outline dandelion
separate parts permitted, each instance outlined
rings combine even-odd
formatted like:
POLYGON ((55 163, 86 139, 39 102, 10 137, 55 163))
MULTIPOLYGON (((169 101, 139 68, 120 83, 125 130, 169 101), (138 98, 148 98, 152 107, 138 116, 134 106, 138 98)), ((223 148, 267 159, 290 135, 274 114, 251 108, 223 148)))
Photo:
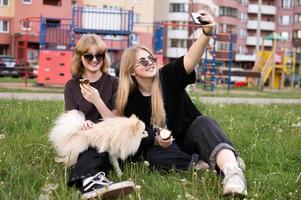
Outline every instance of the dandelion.
POLYGON ((0 140, 5 138, 5 135, 4 134, 0 134, 0 140))
POLYGON ((144 161, 143 163, 145 167, 149 167, 150 165, 151 164, 147 161, 144 161))
POLYGON ((38 198, 38 200, 50 200, 50 198, 49 194, 40 194, 38 198))
POLYGON ((186 200, 187 199, 192 200, 196 200, 197 198, 190 194, 189 193, 185 193, 186 200))
POLYGON ((297 128, 301 128, 301 122, 300 122, 296 124, 292 124, 292 127, 297 128))
POLYGON ((56 190, 58 188, 58 184, 46 184, 42 189, 43 191, 47 193, 51 193, 51 192, 56 190))

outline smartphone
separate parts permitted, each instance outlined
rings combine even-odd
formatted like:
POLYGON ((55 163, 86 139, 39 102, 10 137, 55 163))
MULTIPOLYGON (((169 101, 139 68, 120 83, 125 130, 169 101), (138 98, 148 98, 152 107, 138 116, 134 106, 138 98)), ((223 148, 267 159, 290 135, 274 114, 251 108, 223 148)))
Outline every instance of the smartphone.
POLYGON ((198 25, 206 25, 210 23, 207 21, 202 20, 202 15, 199 13, 191 13, 192 18, 195 24, 198 25))
POLYGON ((79 82, 80 80, 80 84, 84 85, 83 84, 89 85, 90 83, 88 79, 80 79, 79 82))

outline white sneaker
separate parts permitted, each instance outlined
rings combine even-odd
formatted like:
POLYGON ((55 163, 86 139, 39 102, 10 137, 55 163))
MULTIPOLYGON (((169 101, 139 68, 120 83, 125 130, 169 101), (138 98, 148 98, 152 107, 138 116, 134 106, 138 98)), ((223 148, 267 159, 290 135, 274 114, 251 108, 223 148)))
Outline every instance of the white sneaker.
POLYGON ((89 199, 97 197, 101 197, 103 199, 115 199, 120 197, 124 197, 128 194, 132 192, 134 189, 134 183, 131 181, 124 181, 116 183, 114 183, 110 181, 105 177, 105 173, 104 172, 100 172, 95 175, 87 178, 83 181, 82 193, 82 199, 89 199))
POLYGON ((247 195, 247 193, 246 180, 240 167, 233 165, 235 166, 229 166, 224 168, 223 171, 223 172, 225 175, 223 182, 224 188, 223 195, 226 196, 242 196, 242 197, 247 195))

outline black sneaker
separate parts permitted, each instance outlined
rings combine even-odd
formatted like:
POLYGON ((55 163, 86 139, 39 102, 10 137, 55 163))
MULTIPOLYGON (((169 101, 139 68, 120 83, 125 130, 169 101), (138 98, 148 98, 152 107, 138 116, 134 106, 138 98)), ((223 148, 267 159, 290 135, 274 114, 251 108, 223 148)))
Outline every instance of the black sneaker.
POLYGON ((83 181, 82 193, 82 198, 84 199, 88 199, 97 197, 101 197, 103 199, 114 199, 119 197, 123 197, 130 193, 134 190, 134 183, 131 181, 126 181, 115 183, 112 182, 107 179, 104 172, 100 172, 95 175, 87 178, 83 181))

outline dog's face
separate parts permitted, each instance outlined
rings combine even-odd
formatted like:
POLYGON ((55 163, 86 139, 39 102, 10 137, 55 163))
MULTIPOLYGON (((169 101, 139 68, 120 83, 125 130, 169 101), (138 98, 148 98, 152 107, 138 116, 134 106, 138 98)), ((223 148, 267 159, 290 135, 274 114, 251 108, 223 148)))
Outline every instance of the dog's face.
POLYGON ((130 119, 131 126, 133 137, 139 137, 144 138, 148 136, 147 131, 145 131, 145 126, 144 122, 143 122, 133 114, 129 119, 130 119))

